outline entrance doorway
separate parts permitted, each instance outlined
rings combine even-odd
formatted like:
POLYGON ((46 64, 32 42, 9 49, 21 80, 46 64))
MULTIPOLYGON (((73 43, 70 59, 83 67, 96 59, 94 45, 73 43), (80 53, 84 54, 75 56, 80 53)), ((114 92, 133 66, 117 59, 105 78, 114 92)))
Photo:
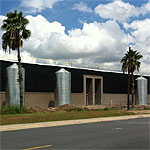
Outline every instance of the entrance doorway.
POLYGON ((101 105, 102 101, 103 87, 103 77, 99 76, 94 76, 84 75, 84 95, 85 105, 101 105))
POLYGON ((99 79, 95 79, 95 105, 101 105, 101 80, 99 79))
POLYGON ((92 78, 86 78, 86 105, 93 105, 93 101, 91 100, 93 100, 92 96, 93 98, 92 89, 93 89, 92 78))

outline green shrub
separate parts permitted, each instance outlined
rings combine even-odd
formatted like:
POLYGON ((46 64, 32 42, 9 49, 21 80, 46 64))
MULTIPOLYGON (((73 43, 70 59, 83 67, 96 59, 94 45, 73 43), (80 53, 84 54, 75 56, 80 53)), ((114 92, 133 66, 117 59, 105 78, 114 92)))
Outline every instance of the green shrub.
POLYGON ((105 110, 103 111, 108 110, 110 109, 106 107, 105 107, 105 108, 101 110, 105 110))
POLYGON ((18 106, 14 106, 16 105, 12 106, 7 106, 1 107, 0 112, 1 115, 12 114, 20 114, 27 113, 26 109, 24 108, 25 107, 21 108, 18 106))
POLYGON ((80 107, 76 107, 72 105, 64 104, 66 105, 59 106, 57 109, 57 110, 69 112, 76 111, 85 111, 85 109, 80 107))
POLYGON ((91 109, 91 111, 103 111, 112 110, 110 108, 104 107, 106 108, 95 109, 91 109))
POLYGON ((104 109, 92 109, 89 111, 102 111, 104 109))
POLYGON ((78 107, 77 106, 76 111, 85 111, 85 109, 80 107, 78 107))

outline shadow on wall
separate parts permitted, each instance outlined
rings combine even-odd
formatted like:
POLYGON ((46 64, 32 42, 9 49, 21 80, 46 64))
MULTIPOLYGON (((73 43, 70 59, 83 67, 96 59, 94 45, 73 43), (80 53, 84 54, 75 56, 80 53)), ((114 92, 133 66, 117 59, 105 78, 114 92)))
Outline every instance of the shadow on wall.
POLYGON ((5 107, 6 105, 6 101, 4 101, 1 106, 1 107, 5 107))
POLYGON ((48 106, 49 107, 55 107, 55 102, 52 100, 50 100, 48 106))

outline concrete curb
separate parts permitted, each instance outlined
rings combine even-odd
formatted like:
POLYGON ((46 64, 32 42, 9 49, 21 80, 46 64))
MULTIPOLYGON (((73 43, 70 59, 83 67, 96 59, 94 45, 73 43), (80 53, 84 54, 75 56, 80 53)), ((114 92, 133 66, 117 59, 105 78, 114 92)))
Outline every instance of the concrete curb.
POLYGON ((139 118, 150 117, 150 114, 141 114, 139 115, 130 115, 124 116, 108 117, 94 118, 88 119, 72 120, 60 121, 46 122, 34 123, 20 124, 12 125, 8 125, 0 126, 0 131, 9 131, 16 130, 29 129, 33 128, 48 127, 60 126, 67 125, 81 124, 88 123, 100 122, 109 121, 123 120, 132 119, 139 118))

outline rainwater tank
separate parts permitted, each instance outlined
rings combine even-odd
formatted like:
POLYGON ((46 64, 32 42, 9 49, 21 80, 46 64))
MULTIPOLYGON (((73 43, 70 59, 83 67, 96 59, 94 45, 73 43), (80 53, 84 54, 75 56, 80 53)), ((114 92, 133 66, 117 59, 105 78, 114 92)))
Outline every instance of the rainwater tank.
POLYGON ((56 78, 57 78, 55 98, 56 98, 56 106, 58 106, 66 104, 70 104, 71 102, 71 73, 67 71, 64 68, 60 69, 60 70, 56 72, 56 78))
POLYGON ((146 78, 142 77, 139 77, 135 80, 137 80, 137 104, 140 105, 147 105, 148 95, 148 83, 146 78))
MULTIPOLYGON (((7 71, 7 76, 6 91, 6 103, 10 105, 16 105, 20 106, 20 91, 18 79, 19 78, 18 73, 18 66, 15 62, 14 64, 8 67, 6 71, 7 71)), ((23 105, 25 101, 24 101, 25 85, 25 79, 24 81, 25 75, 25 70, 26 69, 22 68, 23 80, 23 105)))

